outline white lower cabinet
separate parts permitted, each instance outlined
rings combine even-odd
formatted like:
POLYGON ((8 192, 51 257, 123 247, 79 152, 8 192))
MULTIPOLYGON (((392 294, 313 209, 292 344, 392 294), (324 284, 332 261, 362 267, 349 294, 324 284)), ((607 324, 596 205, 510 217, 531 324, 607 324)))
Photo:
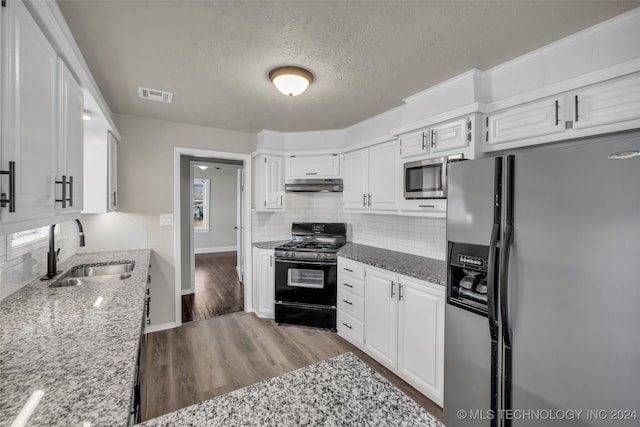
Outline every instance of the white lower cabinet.
POLYGON ((399 285, 398 334, 398 370, 400 375, 420 391, 442 406, 444 373, 443 369, 444 345, 444 310, 445 306, 444 289, 436 289, 420 281, 402 278, 399 285))
POLYGON ((254 303, 256 313, 259 317, 274 318, 275 286, 274 249, 265 249, 253 248, 253 288, 255 292, 254 303))
POLYGON ((340 336, 353 343, 439 405, 443 405, 444 355, 444 315, 445 293, 443 287, 352 261, 339 258, 338 273, 337 329, 340 336))
POLYGON ((365 339, 364 350, 381 363, 391 369, 397 369, 398 302, 397 298, 398 284, 397 276, 378 270, 366 268, 365 277, 365 315, 364 319, 365 329, 365 339))

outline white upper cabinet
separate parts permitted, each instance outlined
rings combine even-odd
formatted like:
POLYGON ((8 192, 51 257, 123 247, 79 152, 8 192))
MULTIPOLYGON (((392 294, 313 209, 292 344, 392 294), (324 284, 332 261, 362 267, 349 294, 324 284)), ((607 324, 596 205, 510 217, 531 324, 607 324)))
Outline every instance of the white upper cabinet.
POLYGON ((397 181, 398 177, 397 170, 399 166, 399 149, 397 140, 386 143, 377 145, 368 149, 368 202, 370 210, 393 210, 397 209, 397 181))
POLYGON ((58 213, 76 213, 82 211, 83 205, 83 122, 82 118, 83 110, 83 93, 80 87, 65 65, 62 60, 58 59, 59 85, 59 124, 58 171, 56 179, 56 200, 65 200, 56 202, 56 209, 58 213))
POLYGON ((256 158, 256 174, 255 183, 256 181, 255 206, 257 211, 278 211, 284 209, 284 159, 282 156, 268 155, 258 155, 256 158))
POLYGON ((505 148, 504 144, 557 133, 565 132, 565 120, 566 96, 562 95, 527 103, 522 105, 491 113, 486 117, 484 141, 485 151, 492 151, 505 148))
POLYGON ((399 165, 398 146, 398 141, 391 141, 367 148, 350 152, 344 155, 344 166, 343 179, 344 183, 343 198, 343 205, 345 210, 376 211, 397 210, 397 169, 399 165))
POLYGON ((330 154, 326 155, 297 155, 287 156, 285 161, 286 173, 286 178, 336 178, 340 177, 340 156, 337 154, 330 154))
POLYGON ((580 129, 640 119, 640 73, 577 90, 571 93, 573 129, 580 129))
POLYGON ((367 208, 368 172, 368 153, 367 149, 362 149, 344 154, 343 189, 343 205, 344 209, 350 209, 363 210, 367 208))
POLYGON ((107 132, 107 147, 108 151, 107 168, 107 182, 108 202, 107 200, 108 211, 115 211, 118 207, 118 192, 117 169, 117 155, 119 142, 111 132, 107 132))
POLYGON ((431 135, 430 141, 431 153, 438 153, 447 152, 453 150, 466 148, 472 143, 473 133, 473 123, 472 118, 462 118, 431 127, 430 131, 431 135))
POLYGON ((0 186, 3 199, 11 199, 11 203, 2 203, 0 216, 3 224, 44 218, 55 215, 54 192, 57 155, 57 127, 56 123, 57 101, 57 54, 21 1, 11 1, 3 11, 6 15, 7 30, 3 34, 3 48, 7 62, 3 68, 2 146, 0 167, 3 173, 0 186), (13 178, 3 172, 9 172, 12 164, 14 168, 13 178), (10 186, 10 180, 15 184, 10 186))
POLYGON ((430 133, 429 129, 425 128, 418 131, 413 132, 401 135, 400 138, 400 156, 403 158, 418 156, 422 156, 429 153, 430 141, 430 133))

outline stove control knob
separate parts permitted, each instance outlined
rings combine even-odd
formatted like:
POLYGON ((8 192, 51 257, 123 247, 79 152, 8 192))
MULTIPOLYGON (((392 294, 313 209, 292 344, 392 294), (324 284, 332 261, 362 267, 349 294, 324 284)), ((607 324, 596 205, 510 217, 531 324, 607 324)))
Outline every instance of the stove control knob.
POLYGON ((296 256, 295 252, 293 252, 289 255, 292 257, 296 257, 296 256))

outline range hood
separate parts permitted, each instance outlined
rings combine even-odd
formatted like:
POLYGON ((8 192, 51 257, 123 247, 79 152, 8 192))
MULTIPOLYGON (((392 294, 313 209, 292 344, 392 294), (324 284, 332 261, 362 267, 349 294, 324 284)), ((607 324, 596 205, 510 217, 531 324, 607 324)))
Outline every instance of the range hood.
POLYGON ((343 183, 342 179, 290 179, 285 182, 285 191, 292 192, 343 192, 343 183))

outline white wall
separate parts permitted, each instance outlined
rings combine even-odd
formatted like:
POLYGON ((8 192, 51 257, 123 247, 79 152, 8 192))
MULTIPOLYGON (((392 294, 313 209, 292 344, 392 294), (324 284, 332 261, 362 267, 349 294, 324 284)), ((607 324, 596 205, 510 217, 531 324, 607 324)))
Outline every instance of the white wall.
POLYGON ((215 251, 221 248, 231 250, 237 246, 237 237, 235 228, 237 216, 237 169, 227 168, 222 167, 218 169, 210 166, 206 171, 194 166, 194 178, 209 179, 209 232, 203 232, 195 231, 194 236, 194 247, 196 253, 203 253, 215 251))
POLYGON ((173 212, 173 171, 174 147, 182 147, 247 154, 254 150, 256 138, 255 134, 164 121, 133 116, 116 114, 114 119, 122 137, 118 149, 119 210, 115 213, 99 214, 85 228, 88 239, 106 232, 102 224, 108 223, 109 239, 103 243, 105 250, 117 250, 142 243, 145 235, 147 247, 152 249, 150 290, 152 298, 151 311, 152 326, 173 323, 175 319, 175 272, 173 226, 159 226, 159 214, 173 212))
MULTIPOLYGON (((36 278, 46 273, 47 265, 48 239, 33 251, 10 260, 7 259, 7 236, 3 234, 0 238, 0 301, 21 288, 36 278)), ((59 229, 59 234, 56 235, 56 248, 60 248, 59 260, 63 261, 75 254, 78 249, 79 239, 78 230, 74 222, 65 222, 55 227, 59 229)))
POLYGON ((286 210, 282 212, 272 212, 268 213, 252 211, 253 242, 264 241, 289 240, 291 236, 291 222, 347 222, 347 239, 352 242, 444 260, 446 251, 446 240, 445 236, 446 224, 445 219, 438 219, 344 212, 342 206, 342 193, 285 193, 286 210))

